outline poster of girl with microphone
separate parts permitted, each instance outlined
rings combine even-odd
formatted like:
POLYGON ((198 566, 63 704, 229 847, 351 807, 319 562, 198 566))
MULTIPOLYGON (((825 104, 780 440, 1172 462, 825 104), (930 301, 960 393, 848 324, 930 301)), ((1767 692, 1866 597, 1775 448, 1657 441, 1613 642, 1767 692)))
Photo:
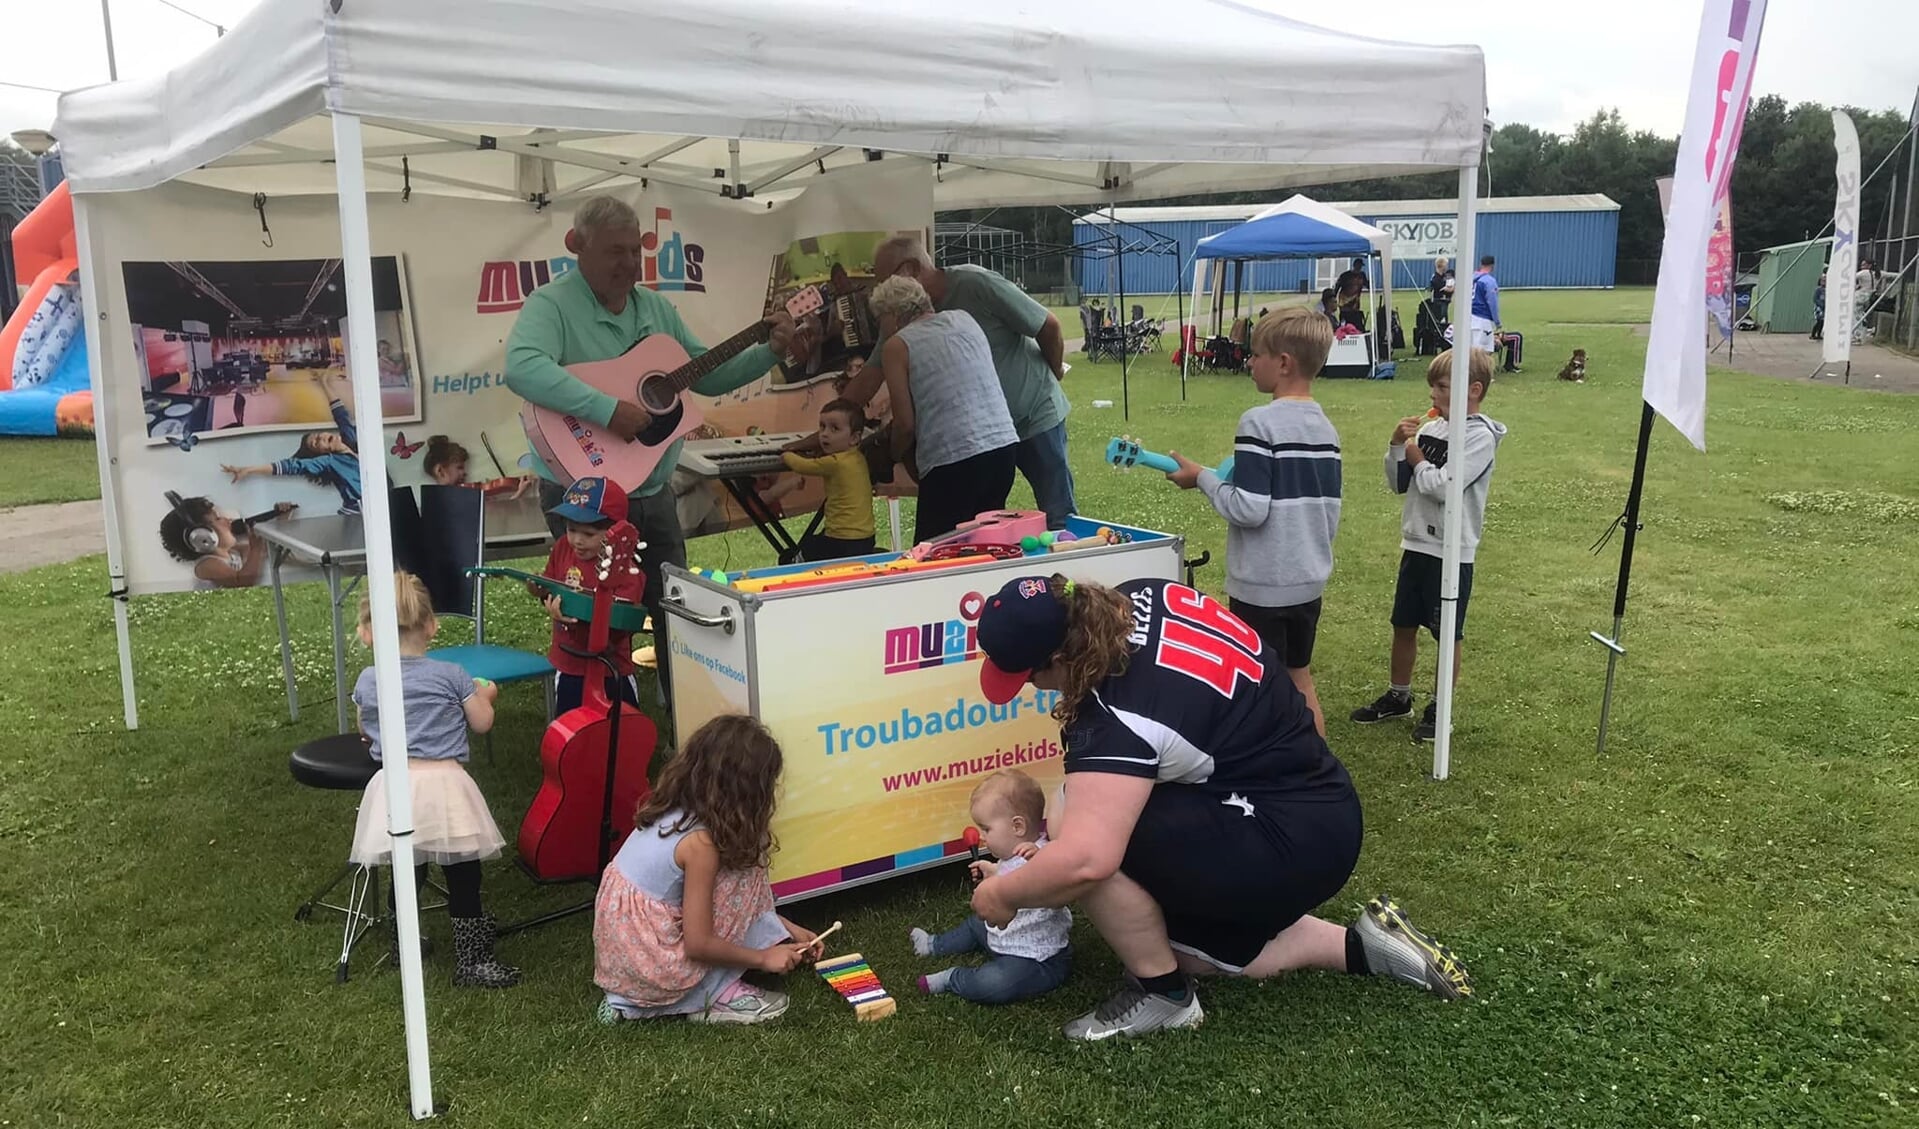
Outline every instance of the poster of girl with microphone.
POLYGON ((272 509, 244 519, 203 496, 185 498, 170 489, 164 494, 170 507, 158 525, 162 545, 175 560, 192 565, 196 590, 253 586, 260 581, 268 549, 266 540, 250 536, 253 525, 289 515, 298 508, 290 502, 277 502, 272 509))

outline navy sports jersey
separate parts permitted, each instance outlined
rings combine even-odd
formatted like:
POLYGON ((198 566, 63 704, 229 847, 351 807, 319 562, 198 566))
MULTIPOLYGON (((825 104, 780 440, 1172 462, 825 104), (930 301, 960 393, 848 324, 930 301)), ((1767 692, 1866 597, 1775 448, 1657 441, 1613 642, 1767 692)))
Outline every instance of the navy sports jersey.
POLYGON ((1065 731, 1064 771, 1109 773, 1224 790, 1281 792, 1307 799, 1320 792, 1341 797, 1351 785, 1345 770, 1316 731, 1313 716, 1279 658, 1254 631, 1213 598, 1176 582, 1152 579, 1126 582, 1115 588, 1133 604, 1132 656, 1125 671, 1102 681, 1080 705, 1075 722, 1065 731))

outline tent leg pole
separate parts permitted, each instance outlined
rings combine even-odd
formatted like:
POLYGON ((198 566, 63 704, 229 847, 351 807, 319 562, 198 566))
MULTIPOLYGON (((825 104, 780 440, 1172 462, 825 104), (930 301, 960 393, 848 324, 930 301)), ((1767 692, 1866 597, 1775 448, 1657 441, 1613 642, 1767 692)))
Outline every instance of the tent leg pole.
MULTIPOLYGON (((1175 286, 1176 306, 1176 322, 1182 346, 1184 342, 1184 295, 1183 288, 1184 280, 1178 275, 1176 266, 1175 286)), ((1180 370, 1181 390, 1181 400, 1183 404, 1187 399, 1186 358, 1182 349, 1182 362, 1180 370)), ((1183 247, 1176 242, 1176 264, 1183 263, 1183 247)))
MULTIPOLYGON (((1121 351, 1123 420, 1130 422, 1129 365, 1131 347, 1128 332, 1129 324, 1124 307, 1126 296, 1124 286, 1124 247, 1116 247, 1115 260, 1115 273, 1117 293, 1114 319, 1119 330, 1121 351)), ((1117 223, 1116 214, 1109 207, 1109 212, 1117 223)))
MULTIPOLYGON (((403 703, 387 473, 384 457, 362 460, 368 579, 366 585, 372 613, 373 645, 387 789, 387 819, 394 872, 411 875, 414 867, 413 821, 403 703)), ((346 291, 348 324, 357 328, 349 334, 347 361, 360 428, 375 444, 384 444, 384 423, 374 325, 372 258, 362 127, 358 116, 335 112, 331 117, 341 238, 341 272, 346 291)), ((419 944, 418 895, 413 881, 395 882, 395 926, 400 955, 401 989, 411 1115, 417 1120, 434 1116, 423 978, 419 944)))
POLYGON ((123 705, 123 720, 128 731, 139 728, 137 693, 132 656, 124 549, 121 540, 121 518, 113 446, 117 438, 112 398, 105 381, 108 319, 100 300, 98 261, 93 252, 90 209, 84 194, 73 198, 83 324, 94 413, 94 440, 97 475, 101 490, 103 519, 123 705))
MULTIPOLYGON (((1435 702, 1436 725, 1432 778, 1441 782, 1450 776, 1454 676, 1457 666, 1456 630, 1458 607, 1459 576, 1463 554, 1464 478, 1454 473, 1447 482, 1441 574, 1439 633, 1439 656, 1435 702)), ((1471 357, 1470 336, 1456 333, 1452 357, 1451 398, 1448 414, 1448 440, 1463 453, 1471 357)), ((1462 165, 1458 173, 1458 235, 1462 249, 1475 246, 1477 164, 1462 165)))
POLYGON ((1655 413, 1651 403, 1643 403, 1636 450, 1633 475, 1622 521, 1624 525, 1620 565, 1616 582, 1613 633, 1611 637, 1603 637, 1594 632, 1590 637, 1610 650, 1596 752, 1604 753, 1618 659, 1625 653, 1620 641, 1630 582, 1630 574, 1639 526, 1639 513, 1655 413))

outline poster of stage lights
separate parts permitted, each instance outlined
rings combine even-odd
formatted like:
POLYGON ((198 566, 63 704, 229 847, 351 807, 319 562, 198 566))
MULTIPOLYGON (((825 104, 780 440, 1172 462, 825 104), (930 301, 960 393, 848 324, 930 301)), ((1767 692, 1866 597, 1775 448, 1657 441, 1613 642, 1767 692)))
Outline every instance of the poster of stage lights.
MULTIPOLYGON (((339 259, 280 259, 245 261, 126 262, 122 266, 149 441, 188 449, 205 440, 276 431, 290 433, 287 457, 314 457, 321 432, 352 434, 355 402, 345 365, 350 331, 344 282, 339 259)), ((405 284, 399 257, 373 258, 374 321, 383 412, 388 423, 418 422, 422 417, 422 393, 412 359, 417 354, 404 300, 405 284)))

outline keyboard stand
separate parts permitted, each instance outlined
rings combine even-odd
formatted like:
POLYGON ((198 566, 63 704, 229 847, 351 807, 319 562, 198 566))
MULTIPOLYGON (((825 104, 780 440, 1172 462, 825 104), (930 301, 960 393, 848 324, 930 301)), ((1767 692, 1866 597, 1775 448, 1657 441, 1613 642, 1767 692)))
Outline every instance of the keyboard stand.
MULTIPOLYGON (((775 550, 778 563, 784 565, 799 562, 801 554, 799 545, 754 489, 752 484, 757 475, 741 476, 722 476, 720 480, 765 539, 775 550)), ((823 523, 825 507, 821 506, 815 513, 802 538, 813 536, 823 523)))

